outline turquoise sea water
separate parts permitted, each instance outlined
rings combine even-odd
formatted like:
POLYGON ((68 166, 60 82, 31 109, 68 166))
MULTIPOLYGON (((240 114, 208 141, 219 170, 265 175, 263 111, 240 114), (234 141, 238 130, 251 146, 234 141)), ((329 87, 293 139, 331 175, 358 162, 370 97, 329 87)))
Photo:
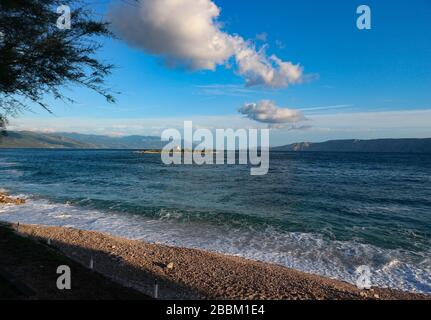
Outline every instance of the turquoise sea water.
POLYGON ((103 231, 130 238, 217 251, 275 263, 352 282, 356 279, 355 270, 360 264, 371 267, 373 284, 431 293, 431 155, 351 153, 297 153, 271 152, 269 173, 265 176, 251 176, 248 166, 227 165, 219 166, 165 166, 157 154, 139 154, 129 151, 0 150, 0 187, 12 193, 26 196, 30 200, 22 207, 0 207, 0 219, 28 223, 71 226, 87 229, 103 231))

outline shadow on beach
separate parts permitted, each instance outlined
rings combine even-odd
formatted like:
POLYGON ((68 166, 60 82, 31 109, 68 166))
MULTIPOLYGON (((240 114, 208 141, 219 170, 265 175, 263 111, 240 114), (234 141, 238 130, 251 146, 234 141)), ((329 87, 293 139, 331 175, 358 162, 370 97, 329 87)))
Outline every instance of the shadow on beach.
POLYGON ((0 300, 20 300, 24 299, 37 300, 144 300, 152 298, 133 289, 120 285, 98 273, 92 271, 69 258, 54 249, 47 246, 42 243, 17 234, 13 225, 6 223, 0 223, 0 300), (58 290, 57 285, 57 279, 60 275, 56 273, 59 265, 68 265, 71 270, 71 290, 58 290))
MULTIPOLYGON (((147 272, 123 261, 121 257, 102 251, 75 245, 65 242, 50 239, 48 245, 48 239, 40 236, 33 237, 21 232, 25 230, 26 226, 1 222, 0 227, 0 299, 73 299, 120 300, 153 299, 156 280, 159 290, 159 297, 165 299, 182 299, 205 298, 204 294, 186 286, 172 281, 165 277, 147 272), (56 285, 57 279, 60 275, 56 273, 57 267, 61 265, 68 265, 71 269, 72 290, 59 290, 56 285), (93 263, 93 269, 89 269, 91 259, 93 263)), ((167 267, 162 263, 154 262, 155 266, 162 269, 167 267)))

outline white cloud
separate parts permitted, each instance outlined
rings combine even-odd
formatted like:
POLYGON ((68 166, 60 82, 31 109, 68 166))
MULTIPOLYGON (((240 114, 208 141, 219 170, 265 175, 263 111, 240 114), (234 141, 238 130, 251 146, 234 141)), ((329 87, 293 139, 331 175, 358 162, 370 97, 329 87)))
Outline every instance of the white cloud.
POLYGON ((257 86, 262 85, 275 88, 286 87, 290 84, 298 83, 302 81, 303 73, 302 69, 299 65, 295 65, 290 62, 285 62, 274 55, 267 57, 264 47, 257 51, 250 43, 247 45, 243 45, 240 50, 237 51, 235 57, 238 67, 238 73, 246 79, 247 86, 257 86))
POLYGON ((263 100, 256 103, 252 103, 246 104, 238 110, 239 112, 244 115, 248 118, 262 123, 266 123, 270 125, 274 128, 280 128, 284 125, 290 124, 293 125, 291 129, 299 128, 303 128, 303 126, 297 126, 297 123, 307 120, 301 111, 285 108, 279 108, 273 101, 267 100, 263 100))
POLYGON ((218 19, 221 10, 212 0, 138 0, 134 6, 128 2, 124 2, 111 8, 109 18, 116 33, 127 43, 144 51, 162 57, 170 66, 184 66, 192 70, 215 70, 217 66, 223 65, 229 68, 229 62, 233 57, 237 64, 237 73, 244 78, 248 86, 284 87, 301 81, 303 72, 301 67, 290 62, 283 61, 274 55, 267 57, 264 47, 258 51, 251 41, 247 41, 240 36, 224 32, 218 19))

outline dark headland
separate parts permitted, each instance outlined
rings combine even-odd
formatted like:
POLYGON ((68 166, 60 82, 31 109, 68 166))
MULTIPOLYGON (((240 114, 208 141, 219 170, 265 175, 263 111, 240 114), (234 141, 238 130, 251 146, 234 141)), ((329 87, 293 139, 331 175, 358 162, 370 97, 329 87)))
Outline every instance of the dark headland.
POLYGON ((366 152, 383 153, 381 152, 390 153, 390 152, 397 153, 431 153, 431 138, 426 138, 422 139, 386 139, 364 140, 350 139, 352 140, 332 140, 324 142, 316 143, 307 142, 297 143, 272 148, 271 150, 276 151, 307 152, 366 152))

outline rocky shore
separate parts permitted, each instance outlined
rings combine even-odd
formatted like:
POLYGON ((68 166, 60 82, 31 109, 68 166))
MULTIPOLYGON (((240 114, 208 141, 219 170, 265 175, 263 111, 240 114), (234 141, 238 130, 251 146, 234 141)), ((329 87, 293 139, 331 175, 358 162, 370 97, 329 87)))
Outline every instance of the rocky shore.
POLYGON ((0 192, 0 205, 20 205, 25 203, 25 199, 14 197, 9 196, 8 194, 4 192, 0 192))

